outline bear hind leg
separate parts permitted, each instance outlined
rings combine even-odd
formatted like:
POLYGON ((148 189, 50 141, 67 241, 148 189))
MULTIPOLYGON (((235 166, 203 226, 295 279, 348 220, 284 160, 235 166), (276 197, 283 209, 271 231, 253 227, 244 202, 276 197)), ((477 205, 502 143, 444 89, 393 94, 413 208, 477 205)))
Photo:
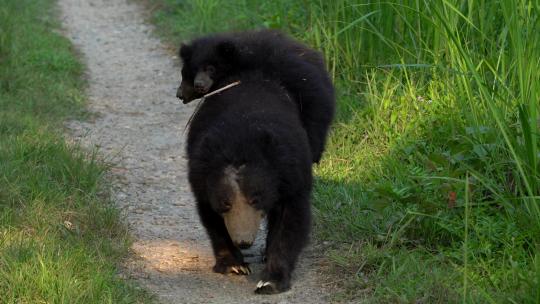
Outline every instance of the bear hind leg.
POLYGON ((266 253, 266 264, 256 288, 255 293, 262 294, 272 294, 284 292, 291 288, 291 275, 299 255, 301 251, 307 242, 310 228, 310 213, 309 202, 306 198, 299 201, 290 202, 277 210, 272 211, 268 216, 268 231, 266 253))
POLYGON ((242 253, 233 243, 228 233, 222 217, 209 207, 199 203, 199 214, 202 222, 207 231, 211 242, 216 262, 213 268, 213 272, 225 274, 231 273, 239 275, 247 275, 251 274, 251 269, 249 268, 249 264, 244 262, 242 253))

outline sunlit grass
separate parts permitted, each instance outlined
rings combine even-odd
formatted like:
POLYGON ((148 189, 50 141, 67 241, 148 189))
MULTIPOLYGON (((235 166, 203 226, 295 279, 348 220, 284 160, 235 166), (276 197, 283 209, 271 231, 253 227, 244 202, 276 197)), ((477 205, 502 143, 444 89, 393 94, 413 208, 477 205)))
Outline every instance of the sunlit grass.
POLYGON ((129 303, 140 302, 147 298, 144 293, 118 277, 117 264, 126 253, 129 243, 126 229, 120 224, 118 212, 101 192, 105 189, 101 183, 105 167, 97 161, 95 156, 76 147, 67 145, 62 135, 63 129, 62 121, 69 117, 81 117, 84 100, 81 63, 76 58, 68 40, 56 33, 59 27, 53 15, 54 1, 44 0, 0 0, 0 303, 129 303))

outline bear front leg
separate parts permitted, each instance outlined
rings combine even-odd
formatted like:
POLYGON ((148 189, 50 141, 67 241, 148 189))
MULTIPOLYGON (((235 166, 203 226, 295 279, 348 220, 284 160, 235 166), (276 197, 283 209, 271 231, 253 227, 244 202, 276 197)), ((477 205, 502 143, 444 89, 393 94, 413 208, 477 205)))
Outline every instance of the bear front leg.
POLYGON ((199 214, 204 227, 205 227, 209 236, 212 246, 216 262, 213 268, 214 272, 223 274, 232 273, 240 275, 247 275, 252 274, 248 264, 244 262, 242 253, 233 243, 226 228, 222 217, 206 204, 198 204, 199 214))
POLYGON ((256 288, 255 293, 262 294, 272 294, 284 292, 290 289, 290 285, 291 275, 299 255, 307 242, 310 229, 310 222, 311 218, 309 202, 307 198, 299 201, 290 202, 275 209, 268 214, 268 229, 266 253, 266 264, 256 288))

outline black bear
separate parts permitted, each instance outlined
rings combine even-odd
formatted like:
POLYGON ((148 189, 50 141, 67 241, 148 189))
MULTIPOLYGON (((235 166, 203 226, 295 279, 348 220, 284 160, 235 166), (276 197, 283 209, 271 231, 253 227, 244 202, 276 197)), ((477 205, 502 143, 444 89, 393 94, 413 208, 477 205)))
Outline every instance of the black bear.
POLYGON ((318 163, 323 153, 328 130, 334 115, 335 105, 334 88, 325 66, 323 57, 320 53, 288 37, 279 31, 271 30, 259 30, 236 33, 227 33, 199 38, 180 48, 180 56, 184 64, 182 72, 182 82, 176 95, 186 103, 200 97, 216 88, 215 83, 223 78, 244 71, 260 71, 265 75, 277 80, 288 92, 296 103, 299 111, 303 126, 307 132, 313 158, 313 162, 318 163))
POLYGON ((310 195, 312 183, 311 153, 306 132, 299 117, 296 105, 279 82, 257 71, 247 71, 217 79, 215 86, 222 87, 234 81, 241 80, 240 84, 204 99, 196 110, 189 126, 187 142, 188 168, 188 178, 195 197, 200 218, 210 238, 216 261, 213 271, 220 273, 250 274, 250 268, 244 261, 240 248, 247 248, 252 244, 262 216, 267 218, 266 263, 255 292, 262 294, 279 293, 289 289, 292 272, 301 251, 307 242, 310 229, 310 195))

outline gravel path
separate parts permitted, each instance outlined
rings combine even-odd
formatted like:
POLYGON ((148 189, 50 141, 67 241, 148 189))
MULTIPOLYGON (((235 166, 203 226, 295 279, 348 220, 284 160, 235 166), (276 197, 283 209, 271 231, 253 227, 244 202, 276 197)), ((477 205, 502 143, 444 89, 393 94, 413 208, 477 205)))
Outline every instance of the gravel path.
POLYGON ((72 121, 67 124, 72 137, 88 147, 98 146, 105 158, 113 160, 113 195, 126 220, 135 239, 132 256, 126 263, 124 276, 132 278, 152 292, 164 303, 325 303, 323 290, 317 280, 320 276, 313 249, 306 250, 296 273, 292 290, 283 294, 271 296, 255 296, 253 292, 261 268, 260 259, 261 240, 249 254, 256 274, 246 277, 218 275, 212 272, 213 259, 207 237, 198 219, 187 181, 183 129, 195 105, 184 106, 174 97, 180 76, 178 62, 152 34, 152 27, 143 22, 142 8, 130 0, 59 0, 67 35, 82 53, 88 69, 89 87, 89 110, 97 115, 91 122, 72 121))

